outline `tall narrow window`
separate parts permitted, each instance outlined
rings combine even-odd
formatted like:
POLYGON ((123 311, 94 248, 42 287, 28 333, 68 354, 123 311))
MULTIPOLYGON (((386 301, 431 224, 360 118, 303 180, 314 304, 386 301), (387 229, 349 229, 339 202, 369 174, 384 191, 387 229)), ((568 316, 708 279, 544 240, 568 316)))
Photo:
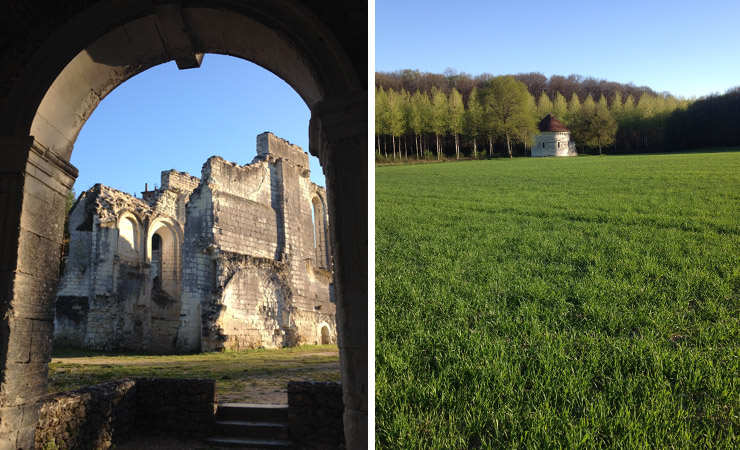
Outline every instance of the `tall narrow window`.
POLYGON ((139 253, 138 252, 139 227, 137 222, 133 217, 125 216, 120 220, 118 228, 118 254, 121 259, 133 262, 138 260, 139 253))

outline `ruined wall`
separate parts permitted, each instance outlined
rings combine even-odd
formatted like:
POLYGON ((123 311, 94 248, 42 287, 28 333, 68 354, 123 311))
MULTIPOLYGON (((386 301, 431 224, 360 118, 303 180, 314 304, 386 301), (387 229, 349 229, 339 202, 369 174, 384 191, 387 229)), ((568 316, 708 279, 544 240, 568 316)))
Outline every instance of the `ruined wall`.
MULTIPOLYGON (((323 250, 325 261, 322 269, 316 259, 315 232, 316 224, 312 217, 312 198, 325 194, 324 190, 310 182, 307 155, 298 147, 269 133, 257 136, 257 156, 250 165, 240 166, 214 156, 205 163, 202 175, 202 183, 197 191, 199 208, 191 199, 185 233, 186 245, 192 245, 194 251, 210 256, 187 256, 187 270, 198 275, 197 280, 185 281, 187 298, 200 296, 204 301, 201 305, 203 321, 201 349, 205 350, 236 349, 322 343, 321 328, 326 327, 324 343, 336 342, 335 306, 331 294, 332 278, 328 245, 323 250), (203 237, 210 232, 205 229, 212 221, 212 240, 205 249, 203 237), (212 215, 210 221, 203 218, 212 215)), ((320 246, 328 244, 328 229, 325 219, 317 221, 323 235, 320 246)))
POLYGON ((178 237, 178 224, 171 214, 176 214, 177 196, 190 194, 183 191, 152 191, 145 201, 102 185, 97 185, 81 195, 70 213, 70 253, 64 275, 61 280, 56 303, 55 338, 59 343, 95 349, 126 349, 159 352, 173 351, 179 322, 180 256, 182 239, 178 237), (172 252, 169 259, 152 267, 152 236, 155 232, 170 237, 172 252), (170 292, 164 292, 156 279, 170 273, 166 286, 170 292))
POLYGON ((142 200, 99 184, 82 195, 70 214, 71 252, 57 301, 56 341, 94 349, 126 349, 157 352, 183 352, 336 343, 336 326, 325 190, 311 183, 307 155, 299 148, 267 132, 257 137, 257 157, 244 167, 215 156, 204 162, 201 179, 174 170, 162 172, 162 187, 143 192, 142 200))

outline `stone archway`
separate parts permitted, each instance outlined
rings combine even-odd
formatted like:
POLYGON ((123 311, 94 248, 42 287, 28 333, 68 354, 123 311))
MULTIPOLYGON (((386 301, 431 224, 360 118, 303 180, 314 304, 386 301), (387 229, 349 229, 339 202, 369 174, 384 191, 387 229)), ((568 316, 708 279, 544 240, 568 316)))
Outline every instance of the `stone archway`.
POLYGON ((204 53, 221 53, 250 60, 281 77, 299 93, 311 110, 310 151, 320 159, 326 177, 337 304, 337 323, 345 407, 345 435, 348 449, 367 447, 367 121, 366 44, 357 34, 351 17, 364 16, 366 37, 367 5, 348 6, 337 0, 314 4, 298 1, 245 2, 236 0, 197 0, 188 2, 139 0, 83 0, 67 6, 63 20, 52 14, 57 4, 49 0, 11 0, 7 11, 20 17, 14 24, 2 23, 0 41, 4 57, 11 59, 0 82, 0 230, 0 305, 3 315, 0 330, 0 448, 32 449, 39 397, 45 393, 53 323, 53 300, 58 274, 58 248, 61 240, 65 198, 78 172, 68 163, 77 134, 101 99, 128 78, 159 63, 175 60, 180 68, 198 67, 204 53))

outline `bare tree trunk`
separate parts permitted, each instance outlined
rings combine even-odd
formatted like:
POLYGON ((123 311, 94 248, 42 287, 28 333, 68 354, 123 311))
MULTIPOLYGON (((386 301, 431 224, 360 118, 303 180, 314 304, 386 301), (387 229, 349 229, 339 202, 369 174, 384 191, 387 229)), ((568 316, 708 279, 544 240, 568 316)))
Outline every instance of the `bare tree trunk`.
POLYGON ((393 154, 393 158, 395 161, 396 157, 396 153, 395 140, 395 135, 393 134, 391 134, 392 142, 393 154))
POLYGON ((408 159, 407 142, 407 135, 404 135, 404 148, 405 158, 408 159))
POLYGON ((380 135, 377 135, 377 145, 378 155, 382 154, 381 153, 380 135))
POLYGON ((512 158, 513 157, 510 143, 510 138, 508 133, 506 134, 507 148, 509 158, 512 158))
POLYGON ((477 144, 475 136, 473 139, 473 153, 476 160, 477 158, 477 144))
POLYGON ((489 157, 492 157, 493 152, 492 148, 492 136, 489 136, 489 157))
POLYGON ((436 138, 436 142, 437 158, 439 160, 441 159, 440 150, 439 134, 435 133, 436 138))
POLYGON ((459 146, 459 137, 458 133, 455 133, 455 139, 456 155, 456 159, 460 160, 459 159, 460 155, 459 146))

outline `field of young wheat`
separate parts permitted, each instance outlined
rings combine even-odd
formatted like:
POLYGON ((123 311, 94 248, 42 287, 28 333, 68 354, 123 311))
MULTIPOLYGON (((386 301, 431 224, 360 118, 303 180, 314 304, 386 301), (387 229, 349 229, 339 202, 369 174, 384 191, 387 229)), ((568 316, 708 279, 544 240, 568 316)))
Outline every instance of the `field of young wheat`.
POLYGON ((458 449, 483 448, 740 448, 740 148, 697 153, 537 159, 525 158, 376 168, 376 446, 380 448, 458 449))

